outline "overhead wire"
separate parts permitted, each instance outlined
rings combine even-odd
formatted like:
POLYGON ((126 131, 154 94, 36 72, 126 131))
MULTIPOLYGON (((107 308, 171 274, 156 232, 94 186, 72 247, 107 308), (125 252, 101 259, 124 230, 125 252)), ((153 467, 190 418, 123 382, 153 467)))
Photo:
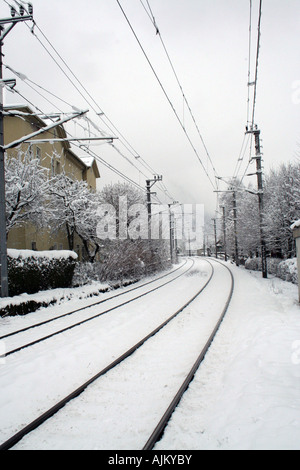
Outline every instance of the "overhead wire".
MULTIPOLYGON (((98 161, 123 179, 136 187, 141 191, 146 192, 146 190, 133 180, 115 167, 107 162, 101 157, 90 149, 88 146, 74 142, 73 144, 74 146, 84 150, 87 154, 93 157, 98 161)), ((55 121, 50 114, 45 113, 37 106, 27 98, 22 93, 17 90, 19 89, 14 88, 13 91, 17 94, 24 100, 28 103, 42 115, 53 122, 55 121)), ((48 129, 48 133, 49 133, 55 137, 55 133, 48 129)), ((72 135, 65 130, 67 134, 72 137, 72 135)), ((41 130, 43 127, 36 124, 41 130)))
MULTIPOLYGON (((203 146, 208 159, 212 167, 215 178, 218 176, 217 172, 202 135, 193 113, 190 105, 188 101, 182 85, 180 81, 169 53, 167 49, 164 41, 162 37, 160 28, 158 26, 151 7, 149 0, 146 0, 149 9, 149 13, 142 0, 140 2, 145 10, 147 14, 154 26, 156 31, 156 34, 159 38, 164 50, 178 85, 182 95, 183 101, 186 105, 190 115, 194 124, 199 137, 203 146)), ((184 116, 183 119, 184 122, 184 116)))
MULTIPOLYGON (((65 71, 53 55, 37 35, 33 28, 30 29, 32 34, 33 34, 40 44, 66 77, 75 88, 81 96, 88 104, 108 129, 111 132, 115 132, 118 134, 120 142, 133 157, 139 163, 148 171, 152 173, 152 175, 157 173, 147 163, 136 151, 103 111, 83 84, 76 76, 67 63, 59 53, 34 20, 34 28, 37 29, 47 43, 53 50, 58 57, 86 94, 88 98, 85 96, 76 84, 65 71), (106 119, 109 124, 104 120, 106 119)), ((122 151, 118 149, 115 145, 110 144, 115 150, 133 166, 145 176, 139 168, 124 155, 122 151)), ((162 190, 166 196, 172 199, 165 185, 162 190)), ((21 5, 17 0, 13 0, 17 5, 21 5)))
POLYGON ((175 116, 178 121, 190 144, 199 162, 203 169, 214 190, 216 187, 206 169, 199 154, 194 145, 189 135, 172 102, 168 94, 151 62, 134 29, 119 0, 116 0, 118 5, 132 32, 137 42, 149 65, 158 83, 162 90, 164 95, 168 102, 175 116))
POLYGON ((234 178, 237 178, 244 160, 247 148, 249 145, 249 158, 245 169, 241 178, 241 182, 242 182, 248 170, 249 166, 252 161, 252 156, 253 136, 252 132, 254 128, 255 114, 257 90, 258 73, 259 53, 260 49, 261 29, 262 4, 262 0, 259 1, 258 23, 257 30, 257 44, 256 48, 255 71, 254 81, 251 81, 251 66, 252 44, 252 27, 253 5, 252 0, 249 0, 249 25, 248 48, 248 81, 247 85, 248 89, 247 100, 247 115, 246 134, 244 134, 243 144, 238 159, 234 172, 234 178), (252 107, 251 116, 250 115, 250 87, 253 87, 252 107), (246 140, 247 131, 249 137, 246 144, 245 150, 243 152, 243 146, 246 140))

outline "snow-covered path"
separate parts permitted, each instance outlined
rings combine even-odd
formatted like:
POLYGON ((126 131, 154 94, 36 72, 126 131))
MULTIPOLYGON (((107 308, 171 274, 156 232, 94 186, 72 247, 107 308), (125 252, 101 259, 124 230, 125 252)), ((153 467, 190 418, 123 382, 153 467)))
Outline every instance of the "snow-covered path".
MULTIPOLYGON (((300 448, 300 310, 297 300, 297 287, 276 279, 264 280, 230 264, 235 276, 235 290, 228 312, 212 345, 194 380, 174 413, 162 439, 154 449, 211 449, 300 448)), ((226 291, 225 279, 221 274, 212 292, 190 308, 173 322, 126 361, 126 368, 121 364, 57 414, 54 424, 44 423, 44 435, 32 433, 14 448, 64 448, 141 449, 149 427, 153 427, 177 385, 181 383, 195 339, 200 342, 199 333, 210 326, 206 312, 212 312, 226 291), (159 352, 157 357, 148 355, 147 350, 159 352), (200 323, 196 337, 194 319, 200 323), (167 351, 163 338, 169 334, 167 351), (139 412, 132 414, 132 403, 139 412), (131 398, 124 407, 124 398, 131 398)), ((124 308, 126 315, 119 314, 114 321, 108 319, 98 327, 90 326, 62 338, 17 354, 0 365, 0 401, 1 442, 43 410, 47 403, 48 407, 69 389, 79 385, 118 353, 120 348, 132 344, 134 338, 145 332, 145 319, 149 317, 156 321, 198 289, 200 282, 204 283, 209 273, 209 265, 199 258, 194 270, 162 293, 157 292, 140 300, 135 308, 124 308), (143 320, 137 327, 129 320, 140 315, 143 320), (107 333, 101 336, 101 329, 107 333)))

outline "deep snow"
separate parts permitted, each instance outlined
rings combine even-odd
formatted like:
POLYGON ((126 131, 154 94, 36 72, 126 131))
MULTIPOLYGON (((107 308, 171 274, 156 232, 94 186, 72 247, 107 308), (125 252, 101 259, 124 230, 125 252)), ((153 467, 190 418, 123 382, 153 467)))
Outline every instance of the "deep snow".
MULTIPOLYGON (((259 273, 251 273, 228 263, 235 276, 235 290, 228 312, 212 345, 190 386, 172 417, 163 437, 154 449, 300 449, 300 309, 297 299, 297 286, 277 279, 262 279, 259 273)), ((103 316, 97 327, 108 334, 99 335, 95 323, 62 338, 8 358, 0 363, 1 442, 33 417, 36 410, 42 411, 56 396, 54 402, 83 381, 87 374, 91 375, 127 344, 137 337, 149 319, 148 313, 154 297, 145 296, 134 308, 125 308, 112 318, 103 316), (141 316, 140 327, 133 327, 133 320, 141 316), (124 330, 129 313, 133 317, 124 330)), ((143 442, 140 431, 132 434, 128 443, 118 439, 112 442, 114 421, 110 421, 112 412, 121 426, 121 435, 128 434, 129 424, 121 402, 112 407, 111 396, 117 396, 120 380, 125 396, 132 395, 133 404, 137 404, 141 398, 137 384, 144 381, 150 396, 161 382, 141 371, 139 376, 132 375, 147 358, 147 348, 151 349, 151 342, 142 352, 136 353, 130 358, 131 367, 125 376, 122 368, 116 369, 102 383, 100 392, 96 385, 88 388, 89 399, 82 396, 56 416, 55 432, 45 429, 44 433, 23 440, 15 448, 122 448, 139 449, 143 442), (99 421, 103 434, 102 444, 93 440, 93 436, 99 434, 99 421), (88 406, 84 415, 79 409, 82 403, 88 406), (83 423, 85 432, 79 430, 83 423), (70 420, 66 428, 66 416, 70 420)), ((219 279, 214 291, 195 304, 169 330, 169 337, 174 339, 173 347, 164 353, 167 358, 172 351, 179 351, 183 329, 189 334, 195 329, 194 320, 198 322, 197 332, 205 318, 204 313, 213 311, 216 302, 224 296, 227 281, 219 270, 219 279)), ((155 318, 150 317, 153 322, 182 301, 207 278, 210 269, 203 259, 198 259, 193 275, 184 277, 162 294, 156 291, 155 318)), ((175 384, 184 380, 181 363, 186 364, 183 354, 187 348, 185 346, 173 362, 175 367, 173 375, 175 384)), ((6 330, 20 324, 20 317, 0 320, 6 330)), ((35 319, 48 313, 50 308, 34 312, 35 319)), ((155 361, 161 362, 161 358, 150 360, 147 370, 154 367, 155 361)), ((165 395, 170 383, 165 380, 161 395, 165 395)), ((163 348, 153 341, 153 350, 163 348)), ((68 307, 79 302, 72 300, 68 307)), ((150 415, 155 407, 151 405, 150 415)))

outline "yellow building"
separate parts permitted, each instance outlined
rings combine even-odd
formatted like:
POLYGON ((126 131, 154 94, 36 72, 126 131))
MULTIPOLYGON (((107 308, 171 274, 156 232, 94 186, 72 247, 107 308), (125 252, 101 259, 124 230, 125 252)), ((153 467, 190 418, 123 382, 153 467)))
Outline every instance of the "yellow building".
MULTIPOLYGON (((38 158, 42 166, 48 169, 51 175, 60 174, 63 170, 71 179, 81 180, 86 181, 92 190, 96 190, 96 182, 100 175, 96 161, 92 157, 88 157, 79 158, 72 150, 69 141, 55 141, 55 139, 65 139, 67 136, 62 124, 47 130, 32 138, 30 142, 22 143, 12 148, 7 149, 8 158, 13 156, 17 156, 21 153, 29 152, 33 158, 38 158), (49 140, 43 143, 42 140, 49 140), (38 143, 33 143, 35 139, 38 143)), ((8 248, 43 250, 56 249, 69 249, 66 231, 59 231, 52 233, 48 230, 41 231, 31 224, 26 223, 24 226, 12 229, 9 233, 7 243, 8 248)), ((16 106, 5 106, 4 129, 4 146, 8 146, 10 143, 14 142, 39 130, 47 127, 45 120, 33 113, 30 107, 23 105, 16 106)), ((74 249, 78 253, 79 259, 83 259, 84 251, 82 243, 79 237, 75 234, 74 249)))

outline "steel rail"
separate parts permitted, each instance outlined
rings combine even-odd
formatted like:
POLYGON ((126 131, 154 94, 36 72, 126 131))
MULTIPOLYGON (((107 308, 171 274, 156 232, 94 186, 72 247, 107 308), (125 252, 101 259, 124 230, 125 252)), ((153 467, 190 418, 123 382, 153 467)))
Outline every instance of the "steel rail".
POLYGON ((0 450, 9 450, 21 440, 25 436, 36 429, 46 421, 53 416, 69 402, 80 395, 86 388, 98 379, 130 356, 148 340, 156 334, 180 313, 191 303, 192 303, 209 284, 214 274, 214 269, 210 261, 206 260, 211 265, 211 273, 205 284, 199 289, 195 295, 166 320, 157 327, 137 343, 99 372, 75 390, 37 418, 0 445, 0 450))
POLYGON ((105 299, 98 301, 92 303, 86 306, 78 308, 73 310, 41 322, 33 324, 15 331, 0 336, 0 340, 1 340, 29 330, 49 323, 81 311, 106 302, 113 299, 131 292, 138 289, 155 282, 161 279, 174 273, 185 266, 187 262, 187 259, 183 264, 175 269, 163 275, 139 285, 122 292, 120 292, 105 299))
POLYGON ((152 450, 157 442, 160 440, 169 421, 172 415, 179 403, 183 395, 189 386, 193 379, 195 374, 203 360, 222 322, 227 311, 233 294, 234 286, 234 278, 231 270, 225 265, 216 259, 213 260, 217 262, 223 266, 229 271, 231 278, 231 286, 229 294, 226 303, 224 307, 217 323, 206 343, 181 386, 174 397, 161 419, 153 431, 151 435, 142 450, 152 450))
MULTIPOLYGON (((32 346, 64 332, 70 330, 83 324, 93 320, 103 315, 119 308, 133 301, 143 297, 159 289, 172 282, 183 275, 187 273, 194 265, 193 259, 193 264, 185 271, 174 278, 169 280, 158 286, 146 292, 128 300, 108 309, 94 315, 90 317, 80 321, 44 336, 11 350, 6 352, 3 357, 7 357, 15 353, 32 346)), ((130 292, 129 290, 125 293, 130 292)))

